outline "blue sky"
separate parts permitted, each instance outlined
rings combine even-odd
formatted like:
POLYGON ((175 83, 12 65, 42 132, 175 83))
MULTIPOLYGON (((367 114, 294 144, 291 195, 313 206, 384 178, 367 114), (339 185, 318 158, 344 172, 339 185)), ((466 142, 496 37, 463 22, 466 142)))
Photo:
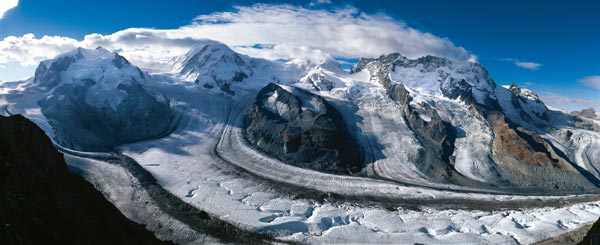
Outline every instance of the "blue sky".
MULTIPOLYGON (((406 27, 433 35, 434 44, 414 47, 416 55, 427 53, 458 58, 474 55, 489 71, 498 84, 508 84, 515 82, 537 92, 552 105, 569 109, 593 106, 600 110, 600 76, 600 52, 600 16, 597 12, 600 8, 600 2, 583 0, 559 1, 446 1, 442 0, 370 1, 312 1, 262 2, 277 5, 284 3, 302 8, 292 18, 321 18, 313 10, 353 9, 352 18, 358 18, 363 13, 375 18, 382 28, 396 22, 400 29, 406 27)), ((94 33, 102 34, 104 38, 119 31, 134 27, 170 30, 187 26, 198 16, 213 17, 212 13, 233 13, 244 12, 234 6, 253 6, 255 1, 213 1, 191 0, 152 1, 132 0, 76 1, 56 0, 52 1, 20 0, 17 7, 8 11, 0 21, 0 40, 10 36, 20 38, 31 32, 38 40, 45 35, 64 37, 69 45, 77 45, 88 35, 94 33)), ((0 56, 0 80, 9 80, 28 76, 35 68, 34 63, 4 57, 0 56)), ((307 45, 337 57, 352 58, 349 50, 307 45)), ((250 18, 253 12, 260 12, 250 7, 245 16, 233 20, 229 17, 219 16, 219 21, 237 22, 261 21, 261 18, 250 18)), ((249 43, 238 43, 220 32, 218 28, 212 31, 219 34, 216 39, 231 45, 249 43)), ((56 54, 40 48, 39 57, 32 57, 33 62, 56 54)), ((405 42, 413 40, 406 31, 398 30, 398 39, 405 42)), ((411 52, 410 47, 395 51, 393 44, 389 48, 382 48, 380 53, 391 51, 411 52)), ((375 55, 379 51, 370 47, 370 51, 356 52, 362 55, 375 55)), ((345 18, 341 12, 327 18, 345 18)), ((286 54, 299 52, 304 49, 296 48, 292 51, 286 50, 286 54)), ((276 55, 270 52, 267 57, 280 58, 281 52, 276 55)), ((141 55, 132 52, 130 60, 141 55)), ((381 36, 382 44, 390 42, 381 36)), ((246 50, 250 55, 259 51, 246 50)), ((68 45, 59 46, 58 52, 68 45)), ((356 45, 347 48, 357 50, 356 45)), ((268 13, 277 14, 276 9, 268 13)), ((268 39, 270 43, 279 39, 268 39)), ((211 22, 206 18, 200 21, 211 22)))

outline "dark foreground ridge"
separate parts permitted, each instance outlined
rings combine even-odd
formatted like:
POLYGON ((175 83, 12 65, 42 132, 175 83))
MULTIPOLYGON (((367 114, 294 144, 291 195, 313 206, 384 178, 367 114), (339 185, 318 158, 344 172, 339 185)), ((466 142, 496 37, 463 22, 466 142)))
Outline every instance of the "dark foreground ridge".
POLYGON ((63 155, 56 150, 44 132, 29 120, 20 115, 0 118, 0 244, 163 244, 141 225, 127 219, 84 179, 68 171, 63 155))
POLYGON ((600 244, 600 219, 594 223, 591 228, 587 233, 581 242, 578 243, 581 245, 593 244, 595 245, 600 244))

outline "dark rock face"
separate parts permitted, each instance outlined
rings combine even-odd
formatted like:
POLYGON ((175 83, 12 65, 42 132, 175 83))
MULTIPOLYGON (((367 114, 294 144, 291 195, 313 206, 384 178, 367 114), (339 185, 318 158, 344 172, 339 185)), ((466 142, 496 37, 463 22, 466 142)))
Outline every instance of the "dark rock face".
POLYGON ((76 61, 76 57, 71 56, 60 57, 57 62, 53 62, 49 66, 42 62, 35 71, 34 82, 41 85, 47 87, 45 88, 50 88, 55 86, 59 84, 61 79, 60 75, 62 72, 67 70, 70 65, 76 61))
POLYGON ((600 244, 600 218, 599 220, 595 222, 585 236, 578 244, 583 245, 595 245, 600 244))
POLYGON ((141 226, 127 219, 87 182, 80 177, 68 171, 62 155, 54 147, 45 133, 34 124, 20 115, 8 117, 0 117, 0 186, 0 244, 159 244, 160 242, 141 226))
POLYGON ((245 119, 247 139, 259 149, 287 163, 320 171, 335 172, 355 171, 360 170, 362 163, 357 145, 349 135, 338 112, 322 98, 304 91, 297 89, 292 93, 272 82, 259 92, 245 119))
POLYGON ((443 95, 451 99, 465 98, 471 95, 472 92, 471 87, 464 79, 457 81, 456 82, 453 78, 449 78, 451 79, 445 80, 440 84, 443 95))
POLYGON ((504 158, 511 157, 519 162, 532 165, 552 167, 563 168, 567 168, 570 164, 563 159, 554 156, 550 146, 536 133, 519 126, 513 123, 504 115, 497 110, 492 109, 488 106, 477 104, 475 106, 477 111, 483 115, 489 124, 495 134, 494 143, 494 151, 504 158))
POLYGON ((465 101, 471 105, 471 110, 488 122, 494 134, 492 159, 499 167, 502 177, 513 185, 525 187, 561 190, 588 190, 596 188, 593 183, 586 179, 574 166, 565 155, 543 139, 539 134, 516 124, 503 114, 497 102, 490 99, 484 104, 476 103, 472 98, 465 101))

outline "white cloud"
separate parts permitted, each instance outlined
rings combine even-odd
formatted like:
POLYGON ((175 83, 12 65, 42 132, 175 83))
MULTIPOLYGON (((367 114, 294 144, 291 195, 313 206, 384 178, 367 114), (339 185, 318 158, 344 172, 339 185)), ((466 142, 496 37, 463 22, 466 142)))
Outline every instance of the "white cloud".
POLYGON ((509 58, 505 58, 501 60, 511 62, 515 65, 519 67, 531 70, 537 70, 543 66, 542 64, 534 62, 522 61, 515 59, 509 58))
POLYGON ((32 34, 26 34, 20 37, 10 36, 0 41, 0 63, 5 64, 11 61, 17 61, 26 66, 31 65, 35 65, 42 59, 50 58, 62 53, 72 50, 80 44, 77 40, 70 38, 55 36, 44 36, 41 38, 37 38, 32 34))
POLYGON ((58 54, 77 47, 93 48, 100 46, 113 50, 118 50, 135 64, 148 68, 159 66, 172 57, 182 54, 195 45, 199 39, 210 39, 222 42, 241 52, 252 56, 270 59, 306 58, 315 61, 331 56, 346 58, 374 57, 393 52, 398 52, 410 58, 433 55, 459 60, 471 60, 475 57, 461 47, 455 45, 450 40, 414 29, 401 22, 382 14, 368 14, 351 7, 328 10, 320 10, 288 5, 269 5, 260 4, 247 7, 237 7, 231 12, 223 12, 198 16, 191 24, 175 29, 160 29, 131 28, 108 35, 92 34, 85 36, 83 40, 76 40, 68 37, 48 36, 37 38, 31 34, 20 37, 8 37, 0 42, 0 64, 15 60, 24 65, 33 65, 41 59, 53 57, 58 54), (256 48, 257 43, 264 46, 256 48))
POLYGON ((566 110, 573 111, 579 110, 587 108, 594 108, 600 112, 600 99, 588 99, 574 98, 553 93, 549 92, 542 92, 539 95, 543 102, 554 107, 566 110))
POLYGON ((374 15, 363 13, 356 9, 349 7, 330 11, 326 10, 314 10, 286 5, 255 5, 251 7, 237 7, 236 12, 230 12, 199 16, 191 27, 204 37, 217 40, 233 46, 241 45, 266 44, 297 46, 305 46, 313 49, 317 49, 334 56, 345 57, 369 56, 376 57, 384 53, 399 52, 406 56, 414 58, 430 54, 463 60, 469 59, 470 55, 464 48, 455 46, 451 41, 408 27, 405 23, 397 21, 385 15, 376 14, 374 15))
POLYGON ((313 0, 310 4, 309 2, 309 6, 314 7, 320 5, 325 5, 332 4, 332 1, 330 0, 313 0))
POLYGON ((515 62, 515 65, 519 66, 519 67, 531 70, 537 70, 543 65, 538 63, 532 62, 522 62, 518 61, 520 62, 515 62))
POLYGON ((19 1, 17 0, 3 0, 1 1, 0 2, 0 19, 2 19, 7 11, 14 8, 18 6, 19 1))
POLYGON ((585 77, 579 80, 580 83, 593 88, 600 90, 600 76, 587 76, 589 77, 585 77))

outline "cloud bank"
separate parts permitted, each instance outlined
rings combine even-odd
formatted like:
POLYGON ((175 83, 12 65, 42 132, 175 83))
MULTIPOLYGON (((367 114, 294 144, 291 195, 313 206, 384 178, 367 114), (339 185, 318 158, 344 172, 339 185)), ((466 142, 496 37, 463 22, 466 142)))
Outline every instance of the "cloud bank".
POLYGON ((34 65, 38 62, 77 47, 94 48, 99 46, 118 51, 137 65, 147 68, 158 67, 173 57, 184 53, 202 39, 211 39, 225 43, 237 51, 251 56, 273 60, 280 59, 305 58, 315 62, 331 56, 343 58, 376 57, 387 53, 398 52, 412 59, 426 55, 435 55, 457 60, 467 60, 475 58, 468 51, 446 39, 410 27, 405 23, 394 19, 386 15, 364 13, 353 7, 330 9, 308 9, 303 7, 288 5, 271 5, 259 4, 247 7, 236 7, 232 12, 222 12, 198 16, 190 24, 174 29, 131 28, 107 35, 95 34, 86 35, 82 41, 67 37, 53 36, 35 37, 32 33, 19 37, 9 36, 0 41, 0 64, 17 61, 24 65, 34 65))
POLYGON ((3 0, 1 1, 0 2, 0 19, 2 19, 7 11, 14 8, 18 6, 19 1, 17 0, 3 0))

